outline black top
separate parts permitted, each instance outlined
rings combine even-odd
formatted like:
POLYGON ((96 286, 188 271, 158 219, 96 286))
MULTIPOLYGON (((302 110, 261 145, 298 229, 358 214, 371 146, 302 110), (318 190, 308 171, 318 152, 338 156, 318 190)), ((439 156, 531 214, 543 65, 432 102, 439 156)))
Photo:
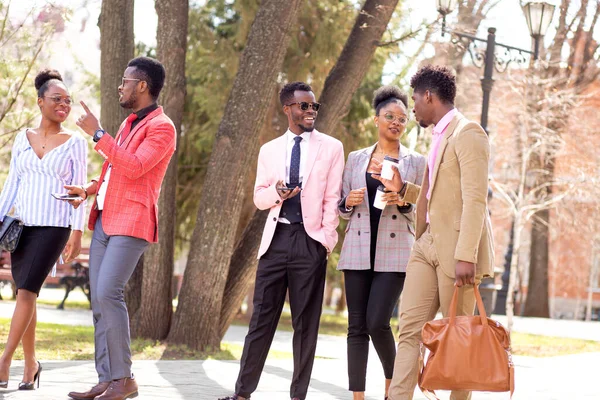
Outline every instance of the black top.
POLYGON ((159 107, 157 103, 153 103, 153 104, 136 112, 137 118, 132 122, 131 127, 132 132, 133 130, 137 124, 142 121, 145 117, 154 111, 159 107))
POLYGON ((370 224, 371 234, 370 257, 371 265, 371 269, 374 269, 374 263, 376 251, 377 237, 379 223, 382 212, 382 210, 373 206, 375 197, 377 193, 377 189, 381 184, 381 182, 373 178, 371 173, 366 172, 366 181, 369 204, 370 224))

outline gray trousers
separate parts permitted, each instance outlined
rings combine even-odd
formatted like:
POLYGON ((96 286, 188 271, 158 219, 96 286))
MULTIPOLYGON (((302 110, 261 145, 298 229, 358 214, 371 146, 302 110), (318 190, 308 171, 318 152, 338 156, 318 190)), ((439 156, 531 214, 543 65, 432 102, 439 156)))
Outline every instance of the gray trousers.
POLYGON ((131 276, 139 260, 149 243, 145 240, 128 236, 110 236, 105 233, 102 227, 102 216, 101 213, 96 222, 90 249, 90 280, 91 302, 93 314, 95 347, 95 363, 100 382, 104 382, 124 378, 131 377, 131 359, 129 317, 124 298, 124 288, 131 276))

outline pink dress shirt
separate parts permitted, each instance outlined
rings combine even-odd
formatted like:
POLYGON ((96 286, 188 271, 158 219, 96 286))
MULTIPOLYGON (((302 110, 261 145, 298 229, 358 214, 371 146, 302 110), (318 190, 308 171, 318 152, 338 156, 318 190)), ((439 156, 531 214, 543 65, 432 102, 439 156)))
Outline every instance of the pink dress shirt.
MULTIPOLYGON (((437 159, 439 148, 441 142, 445 132, 449 124, 455 116, 457 112, 456 108, 453 108, 434 126, 432 134, 432 143, 430 151, 428 158, 428 168, 429 188, 428 192, 426 196, 428 200, 430 199, 432 187, 431 184, 433 177, 434 167, 437 159)), ((429 223, 429 214, 427 214, 427 223, 429 223)))

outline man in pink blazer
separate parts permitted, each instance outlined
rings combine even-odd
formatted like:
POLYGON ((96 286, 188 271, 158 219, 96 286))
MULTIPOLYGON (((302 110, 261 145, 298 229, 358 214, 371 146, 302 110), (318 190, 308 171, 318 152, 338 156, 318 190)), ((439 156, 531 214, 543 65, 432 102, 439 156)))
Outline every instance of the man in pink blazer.
POLYGON ((337 205, 340 195, 344 162, 343 146, 340 141, 313 129, 319 106, 309 85, 295 81, 284 86, 280 93, 280 99, 290 127, 284 135, 263 145, 259 155, 253 203, 260 209, 270 209, 261 242, 254 297, 254 310, 245 342, 235 394, 221 400, 246 400, 255 391, 271 344, 288 290, 294 331, 293 342, 294 369, 289 396, 295 400, 305 400, 314 360, 322 304, 328 254, 335 247, 338 237, 336 230, 338 223, 337 205))

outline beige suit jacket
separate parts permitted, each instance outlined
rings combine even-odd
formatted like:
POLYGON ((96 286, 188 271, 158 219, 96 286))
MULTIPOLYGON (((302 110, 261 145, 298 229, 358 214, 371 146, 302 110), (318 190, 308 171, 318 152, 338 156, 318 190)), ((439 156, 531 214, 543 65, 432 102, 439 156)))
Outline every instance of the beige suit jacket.
POLYGON ((480 125, 467 119, 458 112, 446 129, 438 151, 431 182, 429 182, 429 167, 426 168, 421 189, 417 203, 417 218, 416 239, 420 237, 427 228, 426 215, 429 211, 430 229, 441 268, 448 277, 455 278, 455 267, 458 260, 476 263, 476 277, 492 276, 494 262, 493 239, 487 204, 489 154, 490 150, 488 136, 480 125), (426 196, 431 185, 432 190, 429 202, 426 196))

